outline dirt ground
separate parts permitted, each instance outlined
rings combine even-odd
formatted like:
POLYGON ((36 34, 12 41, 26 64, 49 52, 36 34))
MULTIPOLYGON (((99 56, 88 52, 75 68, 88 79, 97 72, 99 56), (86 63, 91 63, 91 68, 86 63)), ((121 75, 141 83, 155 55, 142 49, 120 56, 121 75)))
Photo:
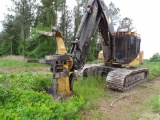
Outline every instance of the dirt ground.
POLYGON ((110 90, 109 93, 110 95, 111 93, 111 98, 106 100, 101 98, 100 103, 96 109, 95 110, 91 110, 86 114, 85 119, 89 119, 108 120, 160 120, 160 112, 158 113, 154 113, 152 110, 152 106, 150 105, 150 101, 156 93, 160 95, 160 77, 159 77, 155 79, 139 85, 132 89, 128 91, 124 92, 118 92, 110 90))

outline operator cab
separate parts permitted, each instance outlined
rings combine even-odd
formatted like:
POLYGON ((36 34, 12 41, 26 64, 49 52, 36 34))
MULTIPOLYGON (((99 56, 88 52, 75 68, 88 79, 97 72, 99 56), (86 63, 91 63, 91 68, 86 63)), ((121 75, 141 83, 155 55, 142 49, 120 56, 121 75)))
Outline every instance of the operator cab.
POLYGON ((136 59, 138 55, 140 52, 140 44, 141 40, 140 35, 134 32, 127 32, 119 31, 115 33, 113 33, 113 61, 115 63, 127 64, 131 63, 134 59, 136 59))

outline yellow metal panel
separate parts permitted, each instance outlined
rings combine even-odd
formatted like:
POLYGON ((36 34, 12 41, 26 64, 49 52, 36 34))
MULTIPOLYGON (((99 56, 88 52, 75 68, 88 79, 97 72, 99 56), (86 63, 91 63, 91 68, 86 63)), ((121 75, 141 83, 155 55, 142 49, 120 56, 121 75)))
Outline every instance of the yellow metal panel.
POLYGON ((143 56, 144 52, 142 50, 138 55, 133 61, 128 64, 124 64, 113 62, 112 63, 113 65, 117 65, 128 66, 136 66, 142 63, 143 61, 143 56))
POLYGON ((130 64, 129 62, 129 66, 133 66, 141 64, 139 62, 139 54, 130 64))
POLYGON ((103 51, 100 51, 98 55, 98 60, 99 62, 103 62, 104 60, 103 51))
MULTIPOLYGON (((62 77, 57 79, 57 88, 58 94, 64 94, 64 96, 69 96, 73 94, 74 93, 70 90, 71 88, 70 83, 69 76, 65 77, 62 77)), ((63 65, 61 66, 62 68, 67 70, 70 71, 73 65, 73 63, 71 59, 71 57, 69 60, 65 61, 63 61, 63 65)))
POLYGON ((144 52, 142 50, 135 59, 130 63, 128 64, 131 66, 133 66, 141 64, 143 62, 143 58, 144 52))
POLYGON ((57 54, 66 54, 67 52, 64 42, 61 36, 58 36, 56 35, 57 49, 57 54))
POLYGON ((66 77, 58 78, 57 81, 57 86, 58 94, 64 94, 66 96, 71 96, 69 95, 73 94, 71 90, 70 92, 70 86, 69 77, 68 76, 66 77))

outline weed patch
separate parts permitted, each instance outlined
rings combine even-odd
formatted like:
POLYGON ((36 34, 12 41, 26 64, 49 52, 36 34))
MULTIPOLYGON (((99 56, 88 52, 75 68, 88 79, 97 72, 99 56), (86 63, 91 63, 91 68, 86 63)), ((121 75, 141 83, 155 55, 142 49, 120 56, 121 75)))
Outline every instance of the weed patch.
POLYGON ((44 120, 57 119, 78 119, 80 118, 78 114, 78 112, 84 103, 84 101, 83 97, 79 96, 79 97, 74 96, 69 99, 70 100, 60 101, 54 101, 50 95, 43 91, 42 92, 38 92, 38 88, 39 89, 45 86, 50 86, 52 83, 51 78, 53 77, 49 74, 45 74, 41 73, 42 74, 35 73, 25 72, 23 73, 16 73, 9 75, 1 73, 0 74, 0 118, 3 119, 27 119, 25 120, 32 119, 40 119, 44 120))

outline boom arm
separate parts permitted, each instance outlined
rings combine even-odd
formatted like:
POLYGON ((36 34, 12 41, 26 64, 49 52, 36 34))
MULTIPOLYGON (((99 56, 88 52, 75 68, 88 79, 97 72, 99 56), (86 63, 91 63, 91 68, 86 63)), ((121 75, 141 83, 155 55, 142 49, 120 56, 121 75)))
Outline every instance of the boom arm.
POLYGON ((112 38, 111 34, 115 31, 114 30, 111 18, 109 12, 109 11, 105 4, 103 0, 89 0, 87 6, 85 13, 82 19, 77 32, 76 35, 76 40, 73 42, 71 51, 70 52, 71 55, 73 59, 73 69, 77 69, 76 70, 80 69, 84 66, 85 62, 86 54, 87 56, 88 49, 91 44, 92 37, 93 37, 98 27, 99 27, 99 32, 100 30, 103 40, 103 50, 107 51, 104 55, 105 59, 108 61, 112 59, 112 38))

